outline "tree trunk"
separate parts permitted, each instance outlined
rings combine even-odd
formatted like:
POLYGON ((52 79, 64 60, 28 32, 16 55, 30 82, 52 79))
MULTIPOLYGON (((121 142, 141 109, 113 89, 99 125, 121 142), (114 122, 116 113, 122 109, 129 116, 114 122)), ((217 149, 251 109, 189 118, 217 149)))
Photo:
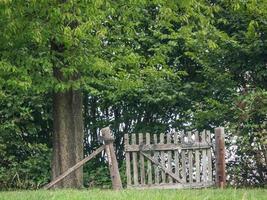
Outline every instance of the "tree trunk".
MULTIPOLYGON (((53 149, 52 168, 52 178, 54 179, 79 161, 83 159, 83 128, 82 105, 82 95, 81 91, 71 89, 64 92, 58 92, 54 94, 53 99, 53 113, 54 121, 53 149)), ((78 188, 82 187, 83 183, 83 168, 81 168, 72 173, 54 186, 59 188, 66 187, 78 188)))

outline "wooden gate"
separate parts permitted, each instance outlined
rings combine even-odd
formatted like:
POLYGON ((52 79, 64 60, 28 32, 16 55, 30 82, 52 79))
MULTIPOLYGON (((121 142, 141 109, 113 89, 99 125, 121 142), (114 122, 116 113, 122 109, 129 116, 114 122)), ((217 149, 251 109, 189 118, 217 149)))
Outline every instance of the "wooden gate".
POLYGON ((138 188, 194 188, 207 187, 214 184, 212 172, 212 166, 211 135, 209 131, 204 131, 200 133, 196 132, 178 133, 176 132, 168 134, 153 134, 148 133, 144 134, 125 134, 125 147, 126 165, 127 185, 128 189, 133 187, 138 188))

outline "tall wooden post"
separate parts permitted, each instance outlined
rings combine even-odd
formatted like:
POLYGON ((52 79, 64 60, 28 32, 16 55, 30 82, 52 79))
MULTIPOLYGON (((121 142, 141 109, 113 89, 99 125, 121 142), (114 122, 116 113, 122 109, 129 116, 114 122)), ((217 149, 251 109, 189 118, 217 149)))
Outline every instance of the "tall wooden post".
POLYGON ((105 150, 107 155, 109 166, 110 174, 112 181, 112 185, 114 190, 118 190, 122 189, 122 186, 121 179, 118 167, 118 165, 114 148, 113 144, 114 140, 114 138, 111 134, 111 131, 109 127, 107 127, 102 129, 101 128, 102 137, 104 141, 105 145, 105 150))
POLYGON ((216 154, 215 152, 216 158, 216 186, 222 188, 224 188, 226 184, 226 176, 225 157, 225 153, 224 128, 222 127, 217 127, 219 128, 215 128, 215 148, 216 154))

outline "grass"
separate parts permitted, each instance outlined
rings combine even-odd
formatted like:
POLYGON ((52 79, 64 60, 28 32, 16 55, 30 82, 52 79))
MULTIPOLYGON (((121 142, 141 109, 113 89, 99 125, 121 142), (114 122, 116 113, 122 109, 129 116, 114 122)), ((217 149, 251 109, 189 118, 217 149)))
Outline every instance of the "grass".
POLYGON ((95 189, 93 190, 52 190, 44 191, 46 190, 30 191, 16 191, 0 192, 0 200, 267 200, 267 189, 223 189, 225 190, 217 189, 213 189, 171 190, 124 190, 120 191, 104 190, 99 190, 95 189))

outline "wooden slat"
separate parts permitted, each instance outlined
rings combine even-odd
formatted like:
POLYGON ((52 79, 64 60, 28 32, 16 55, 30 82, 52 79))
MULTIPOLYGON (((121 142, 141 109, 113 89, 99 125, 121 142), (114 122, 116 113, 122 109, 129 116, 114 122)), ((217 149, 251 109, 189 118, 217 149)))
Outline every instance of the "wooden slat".
MULTIPOLYGON (((186 159, 185 155, 185 151, 183 148, 181 151, 181 155, 182 161, 181 159, 182 171, 182 178, 183 182, 186 182, 186 164, 185 159, 186 159)), ((185 138, 184 132, 182 132, 181 137, 181 142, 183 143, 185 142, 184 140, 184 136, 185 138)))
MULTIPOLYGON (((133 159, 133 173, 134 185, 138 185, 138 166, 137 157, 137 153, 135 152, 132 153, 133 159)), ((132 134, 132 144, 136 144, 136 134, 132 134)))
POLYGON ((50 188, 63 179, 73 172, 78 169, 87 162, 93 158, 105 149, 105 145, 103 145, 101 146, 90 154, 90 155, 86 157, 82 160, 77 163, 66 171, 57 177, 49 183, 42 188, 44 189, 48 189, 50 188))
MULTIPOLYGON (((140 178, 141 184, 145 184, 145 170, 144 157, 141 153, 140 156, 140 178)), ((139 133, 139 145, 143 145, 144 141, 143 140, 143 133, 139 133)))
MULTIPOLYGON (((174 151, 174 155, 175 169, 175 175, 178 176, 179 176, 179 154, 178 150, 176 150, 174 151)), ((178 144, 178 136, 177 132, 174 132, 174 143, 177 144, 178 144)))
MULTIPOLYGON (((156 167, 154 167, 155 177, 155 184, 159 184, 159 169, 157 165, 153 165, 156 167)), ((157 151, 155 151, 154 154, 155 159, 158 161, 159 157, 159 152, 157 151)), ((157 138, 157 134, 154 134, 153 140, 154 138, 154 144, 157 144, 158 142, 157 138)))
MULTIPOLYGON (((206 155, 206 151, 207 153, 206 149, 202 149, 202 167, 203 165, 202 172, 202 178, 203 176, 202 180, 203 182, 207 182, 207 162, 206 157, 207 159, 206 155)), ((202 131, 201 135, 202 143, 205 144, 206 144, 206 135, 205 131, 202 131)))
MULTIPOLYGON (((207 149, 208 167, 208 181, 212 181, 212 159, 211 152, 211 148, 207 149)), ((208 144, 211 144, 211 136, 210 131, 207 131, 207 140, 208 144)))
MULTIPOLYGON (((164 151, 161 151, 160 155, 161 157, 161 165, 165 166, 165 155, 164 151)), ((161 175, 162 181, 160 182, 165 183, 166 181, 166 176, 164 172, 162 171, 161 170, 161 175)), ((160 144, 164 144, 164 135, 162 132, 160 135, 160 144)))
POLYGON ((198 149, 207 149, 211 147, 211 146, 207 144, 197 143, 186 143, 182 144, 149 144, 139 145, 135 144, 129 145, 125 145, 125 150, 126 152, 137 151, 135 152, 142 151, 172 151, 185 149, 185 150, 189 149, 193 150, 198 149))
POLYGON ((214 182, 208 182, 204 183, 200 182, 202 183, 172 183, 174 184, 167 183, 163 183, 156 185, 144 185, 132 186, 129 188, 138 189, 180 189, 197 188, 201 188, 208 187, 214 185, 214 182))
MULTIPOLYGON (((199 183, 200 181, 200 154, 198 149, 196 149, 195 152, 195 157, 196 173, 196 182, 199 183)), ((199 134, 197 130, 195 133, 195 142, 199 142, 199 134)))
MULTIPOLYGON (((188 150, 188 164, 189 172, 188 170, 189 176, 189 183, 192 183, 193 181, 193 159, 192 150, 188 150)), ((192 136, 190 130, 188 133, 188 141, 191 142, 192 140, 192 136)))
POLYGON ((132 134, 132 144, 129 144, 129 135, 125 134, 125 148, 127 184, 127 188, 158 188, 156 187, 165 188, 193 188, 206 187, 212 185, 212 174, 211 145, 210 132, 203 131, 201 134, 201 141, 198 132, 194 132, 194 142, 190 131, 187 135, 183 132, 181 136, 182 138, 179 143, 177 131, 173 136, 173 142, 170 134, 166 135, 167 140, 165 144, 165 136, 163 133, 159 135, 159 144, 157 135, 153 133, 152 144, 149 132, 144 135, 141 132, 138 136, 138 145, 136 141, 138 135, 132 134), (188 137, 188 141, 183 140, 187 136, 188 137), (132 153, 132 162, 130 157, 132 153), (181 150, 181 156, 179 153, 181 150))
POLYGON ((182 180, 178 177, 171 171, 166 168, 165 166, 161 165, 161 163, 160 163, 152 157, 147 153, 141 151, 140 153, 142 154, 155 164, 161 167, 162 170, 167 174, 179 182, 182 183, 182 180))
MULTIPOLYGON (((147 162, 147 167, 148 181, 147 183, 150 184, 152 184, 152 169, 151 162, 149 159, 147 162)), ((146 144, 150 144, 150 133, 146 133, 146 144)), ((151 153, 149 153, 147 154, 151 155, 151 153)))
MULTIPOLYGON (((168 151, 167 154, 168 155, 167 160, 168 158, 167 162, 168 170, 171 171, 172 171, 172 165, 171 167, 172 162, 171 164, 172 160, 172 152, 170 151, 168 151)), ((167 144, 171 144, 171 134, 169 134, 171 133, 167 134, 167 144)), ((173 183, 173 180, 171 176, 168 176, 168 179, 169 183, 173 183)))
MULTIPOLYGON (((127 183, 127 187, 131 185, 132 184, 131 175, 131 169, 130 156, 130 152, 126 152, 125 154, 126 162, 126 169, 127 183)), ((127 134, 125 134, 124 141, 125 145, 128 145, 129 143, 129 135, 127 134)))

